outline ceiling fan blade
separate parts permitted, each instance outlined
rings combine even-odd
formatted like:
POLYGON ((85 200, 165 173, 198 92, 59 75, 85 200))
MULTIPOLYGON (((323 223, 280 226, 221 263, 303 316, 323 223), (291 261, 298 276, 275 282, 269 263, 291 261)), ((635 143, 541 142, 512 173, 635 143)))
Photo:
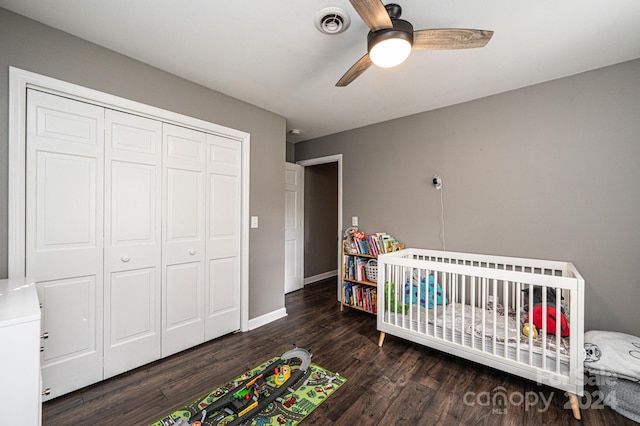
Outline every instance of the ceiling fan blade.
POLYGON ((368 52, 354 64, 341 78, 336 84, 336 87, 345 87, 358 77, 365 71, 373 64, 370 58, 368 52))
POLYGON ((393 27, 391 20, 384 6, 380 0, 350 0, 350 2, 367 26, 373 31, 380 29, 389 28, 393 27))
POLYGON ((493 31, 468 29, 427 29, 423 30, 414 31, 414 36, 413 49, 443 50, 450 49, 463 49, 484 47, 489 41, 493 35, 493 31))

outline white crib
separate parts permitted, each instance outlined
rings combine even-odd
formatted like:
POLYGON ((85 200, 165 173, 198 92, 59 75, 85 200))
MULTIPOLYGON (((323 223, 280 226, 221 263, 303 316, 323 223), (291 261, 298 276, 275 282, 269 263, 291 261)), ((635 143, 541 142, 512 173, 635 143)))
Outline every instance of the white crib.
MULTIPOLYGON (((580 419, 578 399, 584 392, 583 352, 584 318, 584 280, 572 263, 419 249, 407 249, 379 256, 378 261, 378 306, 377 327, 380 332, 379 347, 387 333, 562 390, 568 393, 575 419, 580 419), (542 331, 534 339, 534 332, 523 334, 523 323, 526 318, 532 323, 534 308, 538 314, 538 323, 549 314, 563 312, 569 329, 567 337, 560 317, 555 322, 555 330, 542 331), (435 283, 430 292, 428 282, 435 283)), ((543 323, 541 327, 552 326, 553 322, 543 323)))

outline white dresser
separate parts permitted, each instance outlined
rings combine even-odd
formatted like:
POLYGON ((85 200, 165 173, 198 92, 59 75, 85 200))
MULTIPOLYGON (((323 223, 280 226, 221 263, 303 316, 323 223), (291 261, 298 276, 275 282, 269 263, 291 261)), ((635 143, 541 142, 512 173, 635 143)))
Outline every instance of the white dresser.
POLYGON ((41 314, 35 285, 24 278, 0 279, 0 416, 4 419, 19 419, 19 425, 41 425, 40 348, 40 324, 41 314))

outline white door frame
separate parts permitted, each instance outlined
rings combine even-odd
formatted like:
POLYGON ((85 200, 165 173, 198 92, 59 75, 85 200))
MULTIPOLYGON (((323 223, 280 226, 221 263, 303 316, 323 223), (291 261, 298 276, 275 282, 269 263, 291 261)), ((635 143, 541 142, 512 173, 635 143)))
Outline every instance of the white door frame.
MULTIPOLYGON (((342 193, 342 153, 328 156, 298 161, 295 163, 304 167, 332 163, 336 162, 338 171, 338 182, 337 186, 338 196, 338 209, 337 213, 338 217, 338 222, 336 235, 337 237, 337 269, 338 273, 337 288, 336 288, 338 300, 341 300, 341 288, 342 284, 341 280, 342 274, 342 215, 343 204, 342 193)), ((302 232, 302 245, 304 248, 304 231, 302 232)), ((303 221, 302 226, 304 230, 304 203, 303 204, 303 221)), ((304 191, 303 193, 303 200, 304 198, 304 191)))
POLYGON ((249 261, 249 196, 250 158, 250 134, 244 132, 116 96, 10 66, 9 73, 9 90, 8 197, 8 278, 23 277, 25 274, 25 231, 26 227, 25 214, 25 183, 26 113, 26 88, 32 88, 105 107, 127 112, 173 124, 184 126, 240 141, 242 146, 241 266, 241 331, 249 331, 248 307, 249 261))

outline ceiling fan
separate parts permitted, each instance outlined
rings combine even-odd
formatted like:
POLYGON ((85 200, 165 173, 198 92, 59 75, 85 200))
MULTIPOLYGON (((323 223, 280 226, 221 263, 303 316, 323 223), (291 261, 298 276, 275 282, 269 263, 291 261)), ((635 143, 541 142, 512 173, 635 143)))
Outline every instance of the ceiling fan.
POLYGON ((492 37, 493 31, 469 29, 426 29, 414 31, 411 23, 400 18, 402 10, 400 6, 396 4, 383 5, 380 0, 350 0, 351 4, 370 30, 367 37, 368 52, 349 69, 336 84, 337 87, 343 87, 348 85, 365 71, 373 64, 383 67, 390 67, 400 64, 408 57, 412 49, 421 50, 432 50, 463 49, 484 47, 492 37))

